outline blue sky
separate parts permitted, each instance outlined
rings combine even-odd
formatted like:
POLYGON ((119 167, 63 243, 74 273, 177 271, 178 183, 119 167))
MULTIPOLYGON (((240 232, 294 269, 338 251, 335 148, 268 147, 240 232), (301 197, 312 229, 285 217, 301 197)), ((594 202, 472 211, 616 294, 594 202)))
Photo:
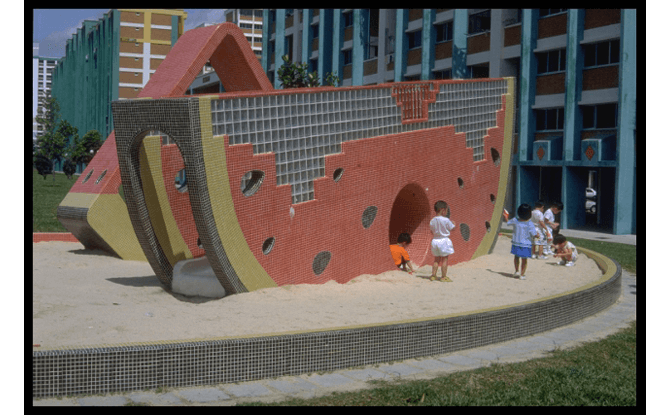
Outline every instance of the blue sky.
MULTIPOLYGON (((84 20, 98 20, 111 9, 33 9, 33 41, 40 44, 39 56, 59 58, 64 56, 66 43, 81 25, 84 20)), ((185 24, 185 30, 189 30, 202 23, 219 23, 223 21, 223 14, 226 9, 184 9, 188 14, 185 24)))

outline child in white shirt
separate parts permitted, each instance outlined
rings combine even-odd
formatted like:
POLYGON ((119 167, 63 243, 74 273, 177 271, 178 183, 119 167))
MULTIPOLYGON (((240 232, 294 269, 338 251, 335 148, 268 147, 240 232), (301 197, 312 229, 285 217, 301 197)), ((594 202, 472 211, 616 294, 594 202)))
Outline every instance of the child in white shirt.
POLYGON ((532 212, 531 220, 534 224, 540 238, 534 238, 534 243, 532 247, 532 258, 543 259, 549 258, 543 254, 547 247, 547 234, 551 235, 551 234, 544 222, 544 217, 543 213, 544 209, 544 201, 536 201, 534 210, 532 212))
POLYGON ((442 276, 439 281, 448 282, 452 282, 447 276, 448 260, 448 256, 454 253, 453 244, 449 237, 451 230, 455 228, 455 224, 447 217, 448 206, 445 201, 439 200, 434 204, 434 209, 437 214, 430 222, 430 227, 433 237, 431 244, 431 251, 434 257, 434 261, 430 280, 434 282, 437 278, 437 270, 441 265, 441 270, 442 276))
POLYGON ((549 243, 547 243, 544 249, 544 256, 552 255, 549 246, 554 237, 558 234, 559 222, 555 221, 555 216, 553 215, 560 213, 563 209, 563 204, 560 202, 556 202, 551 205, 549 209, 544 213, 544 220, 545 224, 549 229, 550 231, 547 235, 547 239, 549 243))
POLYGON ((514 261, 515 271, 514 276, 525 281, 525 273, 527 266, 527 259, 532 257, 532 250, 533 238, 539 236, 534 224, 530 219, 532 215, 531 207, 527 204, 521 204, 517 210, 517 216, 506 223, 513 226, 512 246, 511 253, 514 254, 514 261), (521 271, 519 274, 519 265, 521 257, 521 271))
POLYGON ((573 266, 578 257, 578 253, 576 247, 571 242, 567 241, 566 237, 562 234, 558 234, 554 240, 554 245, 557 253, 553 256, 562 259, 557 263, 560 265, 573 266))

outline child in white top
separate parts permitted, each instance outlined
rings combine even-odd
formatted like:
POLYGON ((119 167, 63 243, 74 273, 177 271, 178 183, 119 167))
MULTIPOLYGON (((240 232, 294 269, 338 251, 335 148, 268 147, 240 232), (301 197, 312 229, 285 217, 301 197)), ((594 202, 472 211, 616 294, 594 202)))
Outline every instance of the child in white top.
POLYGON ((550 255, 551 253, 549 246, 555 236, 558 234, 559 222, 555 221, 555 216, 553 215, 560 213, 563 209, 563 204, 560 202, 556 202, 551 205, 549 209, 544 213, 544 219, 545 225, 551 230, 547 235, 547 239, 549 243, 545 246, 544 251, 544 255, 550 255))
POLYGON ((508 224, 513 226, 512 246, 511 253, 514 254, 514 261, 515 271, 514 276, 525 281, 525 273, 527 266, 527 259, 532 257, 532 250, 533 238, 539 236, 534 224, 530 220, 532 213, 530 205, 526 204, 521 204, 517 210, 517 217, 508 221, 508 224), (519 261, 521 257, 521 273, 519 273, 519 261))
POLYGON ((554 245, 557 253, 553 256, 561 259, 557 264, 568 266, 574 266, 575 261, 577 260, 578 254, 576 247, 571 242, 567 241, 566 237, 562 234, 558 234, 554 240, 554 245))
POLYGON ((442 276, 439 281, 448 282, 452 282, 447 276, 448 260, 448 256, 454 253, 453 244, 449 237, 451 230, 455 228, 455 224, 447 217, 448 204, 444 201, 440 200, 434 204, 434 209, 437 214, 430 222, 430 227, 433 237, 431 244, 431 251, 435 259, 433 265, 432 273, 430 280, 435 282, 438 267, 441 265, 442 276))
POLYGON ((540 201, 536 201, 534 210, 532 212, 531 220, 534 224, 540 238, 534 238, 534 243, 532 249, 532 258, 543 259, 548 259, 544 254, 547 246, 547 234, 551 235, 551 234, 544 222, 544 217, 543 213, 544 209, 544 202, 540 201))

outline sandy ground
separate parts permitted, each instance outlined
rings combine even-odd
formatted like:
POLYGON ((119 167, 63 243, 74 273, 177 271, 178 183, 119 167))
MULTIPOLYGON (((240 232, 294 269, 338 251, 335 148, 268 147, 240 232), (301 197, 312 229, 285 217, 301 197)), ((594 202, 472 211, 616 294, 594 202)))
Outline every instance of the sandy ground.
POLYGON ((421 267, 414 277, 400 271, 390 271, 377 275, 362 275, 345 284, 330 282, 319 285, 292 285, 233 295, 217 300, 191 299, 170 294, 163 289, 148 263, 136 261, 124 261, 96 250, 85 250, 80 243, 54 242, 33 243, 33 343, 46 347, 93 345, 166 340, 180 340, 271 333, 387 322, 445 315, 513 304, 566 292, 597 280, 602 274, 594 261, 581 253, 574 267, 558 266, 554 258, 543 260, 529 260, 525 281, 512 278, 514 270, 510 239, 501 236, 493 253, 468 262, 449 266, 448 275, 454 282, 429 281, 430 266, 421 267))

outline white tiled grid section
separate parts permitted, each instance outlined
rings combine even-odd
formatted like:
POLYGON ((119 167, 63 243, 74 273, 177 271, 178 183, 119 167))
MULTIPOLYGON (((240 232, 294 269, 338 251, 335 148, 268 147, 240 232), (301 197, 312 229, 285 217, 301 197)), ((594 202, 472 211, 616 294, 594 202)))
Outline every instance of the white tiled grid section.
POLYGON ((212 100, 212 118, 214 135, 230 135, 230 145, 252 143, 254 154, 275 152, 277 185, 291 184, 293 204, 315 199, 313 179, 325 176, 325 161, 324 156, 341 152, 341 143, 346 141, 431 128, 454 125, 457 133, 466 132, 466 146, 474 150, 473 161, 484 160, 484 139, 488 128, 496 127, 496 112, 501 110, 501 96, 507 92, 507 80, 492 80, 465 83, 441 84, 435 103, 429 104, 429 119, 424 122, 401 124, 401 109, 392 95, 392 87, 333 91, 212 100))

